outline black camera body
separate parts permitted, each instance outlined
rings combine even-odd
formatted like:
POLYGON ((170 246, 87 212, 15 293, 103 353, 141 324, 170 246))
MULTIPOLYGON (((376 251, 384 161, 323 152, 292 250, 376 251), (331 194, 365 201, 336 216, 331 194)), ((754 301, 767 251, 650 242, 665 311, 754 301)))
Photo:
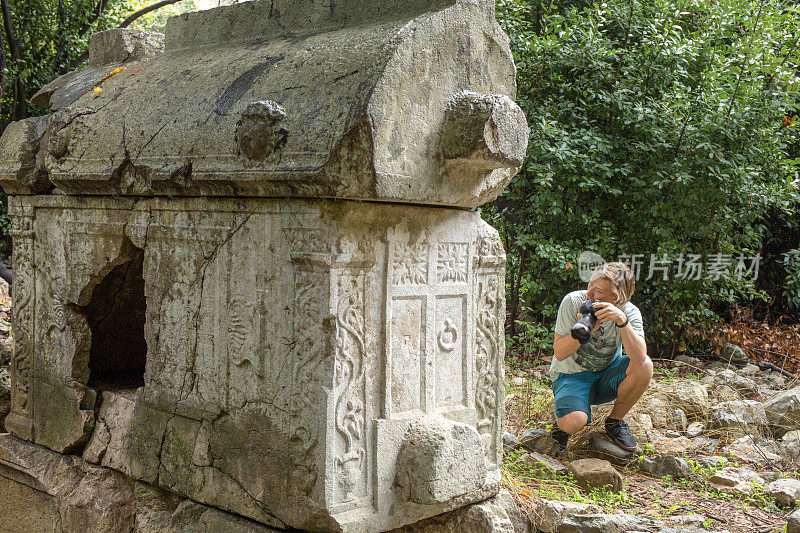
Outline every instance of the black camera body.
POLYGON ((571 329, 571 336, 582 344, 588 341, 592 330, 597 322, 597 318, 595 312, 596 310, 594 306, 595 301, 591 300, 585 300, 579 309, 581 316, 579 320, 571 329))

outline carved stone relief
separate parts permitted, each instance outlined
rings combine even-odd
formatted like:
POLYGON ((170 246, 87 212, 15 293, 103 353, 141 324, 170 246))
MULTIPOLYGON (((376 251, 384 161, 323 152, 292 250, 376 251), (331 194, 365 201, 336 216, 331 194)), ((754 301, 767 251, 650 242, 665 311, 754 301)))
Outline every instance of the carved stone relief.
POLYGON ((31 380, 34 369, 34 303, 35 293, 34 272, 35 258, 33 253, 34 247, 34 235, 33 224, 35 213, 34 208, 11 203, 11 212, 13 223, 11 234, 14 240, 15 248, 14 281, 14 311, 12 315, 15 348, 11 363, 12 387, 11 419, 6 421, 6 425, 14 433, 23 438, 32 439, 32 429, 33 406, 31 380))
POLYGON ((468 278, 468 243, 439 243, 438 248, 437 273, 439 283, 466 283, 468 278))
POLYGON ((365 369, 367 354, 367 340, 365 328, 364 299, 364 274, 357 271, 342 271, 337 275, 336 306, 334 342, 334 391, 335 403, 334 416, 336 435, 336 444, 334 453, 336 486, 335 499, 337 503, 356 502, 367 495, 367 448, 365 398, 365 369))
POLYGON ((314 414, 325 401, 322 389, 320 366, 324 364, 326 355, 323 343, 324 333, 322 312, 329 289, 329 277, 315 260, 325 249, 324 238, 319 231, 292 228, 283 230, 289 244, 294 265, 294 303, 293 307, 295 346, 292 368, 292 381, 295 393, 292 399, 291 416, 291 472, 292 488, 308 496, 315 489, 320 469, 319 459, 320 453, 321 425, 310 423, 314 418, 314 414))
POLYGON ((499 443, 502 421, 503 368, 504 354, 502 311, 504 307, 504 287, 505 255, 502 244, 496 235, 480 237, 478 244, 478 255, 475 262, 476 269, 475 332, 475 403, 478 414, 477 428, 480 433, 488 436, 488 454, 495 461, 499 461, 500 448, 499 443))
POLYGON ((392 262, 393 282, 398 285, 420 285, 426 283, 427 279, 428 263, 428 247, 426 243, 407 244, 395 241, 392 262))

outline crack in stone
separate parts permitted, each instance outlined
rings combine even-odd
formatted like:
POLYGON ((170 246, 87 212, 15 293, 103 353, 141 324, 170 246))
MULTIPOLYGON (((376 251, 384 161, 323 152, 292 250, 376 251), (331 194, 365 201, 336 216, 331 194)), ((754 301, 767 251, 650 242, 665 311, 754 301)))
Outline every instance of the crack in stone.
POLYGON ((138 159, 141 154, 145 149, 160 133, 169 123, 170 122, 165 122, 150 138, 140 149, 137 153, 134 159, 138 159))
POLYGON ((234 483, 258 508, 261 511, 268 516, 276 521, 280 526, 285 528, 286 524, 275 515, 264 507, 263 503, 253 496, 240 482, 217 466, 213 465, 214 459, 213 453, 211 453, 212 464, 202 467, 205 468, 210 468, 218 472, 226 478, 234 483))
POLYGON ((179 394, 179 402, 185 400, 194 388, 196 382, 195 367, 196 363, 199 339, 200 323, 200 315, 202 310, 203 304, 204 289, 207 271, 210 264, 214 262, 221 249, 235 236, 250 219, 255 212, 254 210, 246 215, 242 221, 235 227, 223 241, 216 246, 209 256, 204 258, 204 262, 199 276, 190 284, 189 288, 190 292, 199 279, 200 285, 200 292, 197 309, 195 313, 194 322, 194 339, 193 348, 191 351, 191 357, 179 394), (186 390, 187 380, 191 375, 190 387, 188 391, 186 390))

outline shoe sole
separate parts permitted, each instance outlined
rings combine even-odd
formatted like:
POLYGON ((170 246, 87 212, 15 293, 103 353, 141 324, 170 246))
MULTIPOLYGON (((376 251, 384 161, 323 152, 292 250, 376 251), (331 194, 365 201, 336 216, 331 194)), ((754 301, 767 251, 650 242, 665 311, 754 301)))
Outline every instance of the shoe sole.
POLYGON ((632 447, 625 445, 620 442, 615 438, 613 436, 606 432, 606 436, 612 443, 626 451, 633 452, 637 450, 638 448, 638 442, 637 445, 632 447))

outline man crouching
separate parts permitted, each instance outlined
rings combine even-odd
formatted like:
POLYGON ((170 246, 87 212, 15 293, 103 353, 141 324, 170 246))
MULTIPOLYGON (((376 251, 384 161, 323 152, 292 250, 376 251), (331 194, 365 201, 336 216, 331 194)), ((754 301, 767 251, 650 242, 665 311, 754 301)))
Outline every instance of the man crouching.
POLYGON ((576 433, 591 421, 591 405, 614 401, 613 409, 605 421, 605 431, 611 440, 625 450, 634 451, 638 443, 623 418, 644 393, 653 374, 653 365, 647 354, 641 312, 630 300, 635 288, 635 279, 630 269, 620 262, 602 264, 593 271, 587 290, 575 291, 566 295, 560 305, 556 322, 554 344, 554 356, 550 369, 555 400, 556 427, 551 434, 564 450, 570 435, 576 433), (587 341, 582 342, 571 336, 571 329, 582 316, 578 311, 585 300, 594 301, 596 321, 587 341))

